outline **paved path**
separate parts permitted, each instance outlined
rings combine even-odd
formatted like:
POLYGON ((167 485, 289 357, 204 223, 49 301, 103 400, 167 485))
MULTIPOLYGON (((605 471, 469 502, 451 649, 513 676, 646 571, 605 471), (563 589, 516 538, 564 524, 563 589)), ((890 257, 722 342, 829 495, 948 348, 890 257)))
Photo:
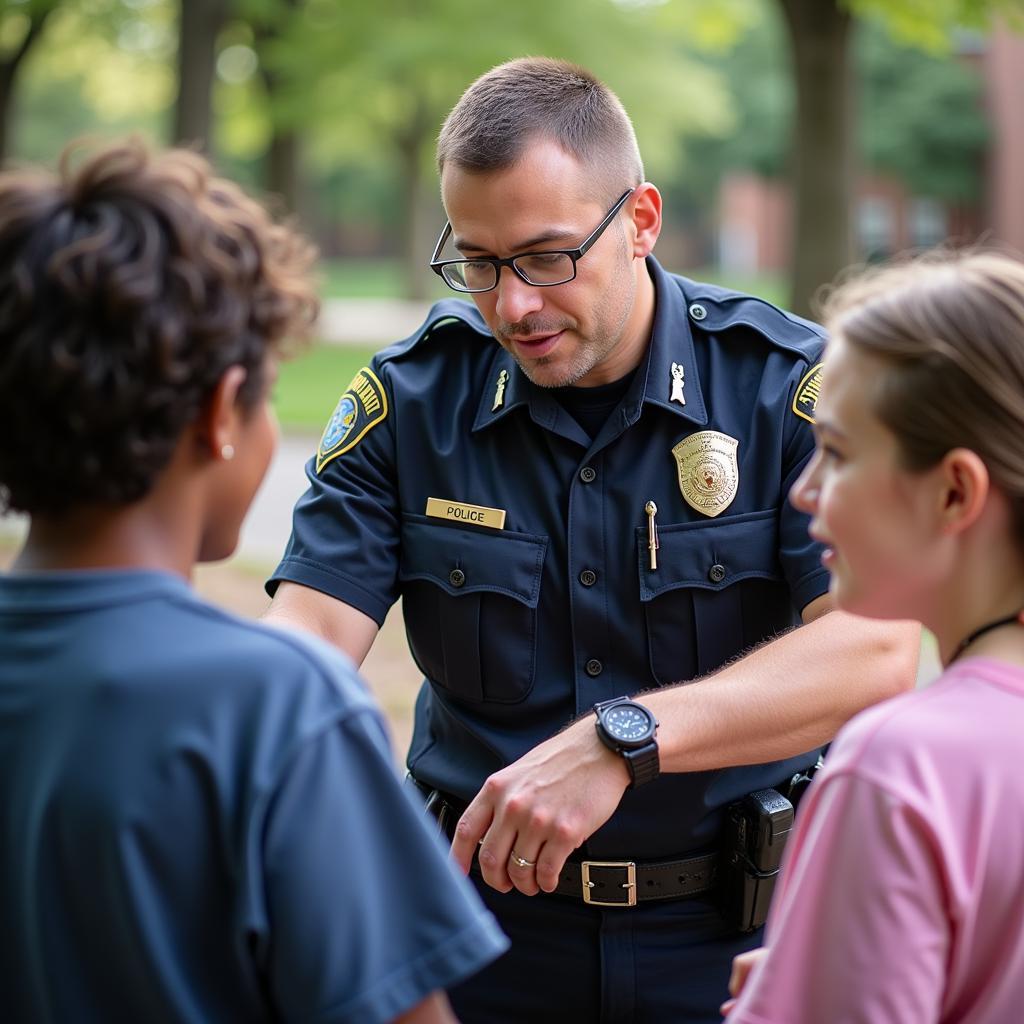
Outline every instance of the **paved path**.
POLYGON ((296 500, 306 490, 307 482, 304 471, 305 463, 314 451, 319 439, 312 435, 283 435, 270 468, 243 525, 238 554, 244 560, 272 568, 281 557, 291 531, 291 513, 296 500))
POLYGON ((384 345, 407 337, 423 322, 430 307, 430 303, 401 300, 369 299, 328 299, 323 304, 317 333, 324 341, 334 344, 368 343, 384 345))

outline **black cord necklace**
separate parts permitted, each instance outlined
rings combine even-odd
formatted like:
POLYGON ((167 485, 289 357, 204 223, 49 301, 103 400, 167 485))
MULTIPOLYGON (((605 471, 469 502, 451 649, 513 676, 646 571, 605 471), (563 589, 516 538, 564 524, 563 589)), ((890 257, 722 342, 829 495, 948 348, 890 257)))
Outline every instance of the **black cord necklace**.
POLYGON ((1015 622, 1024 625, 1024 609, 1017 612, 990 622, 981 626, 972 632, 959 643, 949 660, 951 664, 957 658, 973 643, 983 635, 995 629, 1015 622))

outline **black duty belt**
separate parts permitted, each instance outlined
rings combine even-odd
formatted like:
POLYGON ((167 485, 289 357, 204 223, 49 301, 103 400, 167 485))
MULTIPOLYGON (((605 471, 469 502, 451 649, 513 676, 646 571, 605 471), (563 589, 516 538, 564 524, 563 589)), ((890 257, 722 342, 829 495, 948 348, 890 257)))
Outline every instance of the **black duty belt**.
POLYGON ((708 892, 714 887, 719 859, 717 852, 678 860, 651 862, 575 860, 567 861, 560 874, 555 891, 559 895, 575 897, 588 904, 608 907, 633 906, 640 902, 678 899, 708 892))
MULTIPOLYGON (((649 862, 589 860, 572 858, 566 861, 553 893, 599 907, 631 907, 639 903, 680 899, 710 892, 715 886, 720 856, 717 852, 679 859, 649 862)), ((431 791, 417 782, 417 786, 425 793, 427 810, 437 819, 440 829, 451 843, 454 835, 455 826, 466 807, 464 803, 437 790, 431 791)), ((479 876, 479 866, 474 858, 472 872, 479 876)))

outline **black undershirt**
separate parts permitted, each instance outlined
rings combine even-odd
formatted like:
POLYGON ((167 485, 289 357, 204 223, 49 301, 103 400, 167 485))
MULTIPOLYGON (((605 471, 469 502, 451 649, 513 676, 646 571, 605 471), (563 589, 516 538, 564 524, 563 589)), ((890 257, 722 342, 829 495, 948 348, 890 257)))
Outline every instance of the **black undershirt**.
POLYGON ((610 415, 618 406, 625 395, 636 373, 635 369, 618 380, 608 384, 591 387, 571 386, 554 388, 551 393, 567 412, 572 416, 591 439, 595 437, 610 415))

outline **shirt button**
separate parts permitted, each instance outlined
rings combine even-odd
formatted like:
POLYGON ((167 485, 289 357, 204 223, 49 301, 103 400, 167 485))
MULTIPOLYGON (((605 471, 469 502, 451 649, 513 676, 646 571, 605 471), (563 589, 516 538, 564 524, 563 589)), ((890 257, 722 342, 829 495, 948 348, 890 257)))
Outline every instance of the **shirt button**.
POLYGON ((582 585, 586 587, 591 587, 597 582, 597 574, 593 570, 585 569, 579 575, 579 580, 582 585))
POLYGON ((712 582, 717 583, 721 582, 726 577, 726 570, 723 565, 716 563, 711 566, 708 573, 708 577, 712 582))
POLYGON ((466 580, 465 573, 460 569, 457 568, 452 570, 449 575, 449 581, 452 586, 458 588, 463 586, 466 580))
POLYGON ((585 466, 580 471, 580 479, 585 483, 591 483, 596 479, 597 473, 591 466, 585 466))
POLYGON ((589 676, 594 677, 600 675, 603 670, 603 664, 597 659, 589 659, 585 665, 585 671, 589 676))
POLYGON ((690 317, 696 321, 701 321, 705 319, 707 315, 707 310, 701 303, 694 303, 689 306, 688 310, 690 317))

